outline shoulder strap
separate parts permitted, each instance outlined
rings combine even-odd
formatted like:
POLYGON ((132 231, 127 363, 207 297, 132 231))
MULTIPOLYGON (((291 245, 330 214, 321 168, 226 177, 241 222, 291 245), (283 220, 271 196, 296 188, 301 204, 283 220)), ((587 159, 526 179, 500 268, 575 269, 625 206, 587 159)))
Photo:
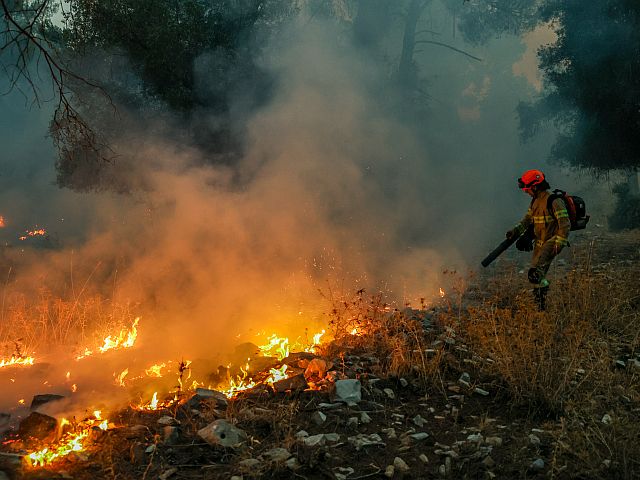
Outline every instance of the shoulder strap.
POLYGON ((553 207, 553 201, 559 198, 565 199, 563 198, 566 196, 566 192, 558 189, 555 189, 549 196, 547 202, 547 210, 550 214, 551 216, 555 218, 555 213, 553 207))

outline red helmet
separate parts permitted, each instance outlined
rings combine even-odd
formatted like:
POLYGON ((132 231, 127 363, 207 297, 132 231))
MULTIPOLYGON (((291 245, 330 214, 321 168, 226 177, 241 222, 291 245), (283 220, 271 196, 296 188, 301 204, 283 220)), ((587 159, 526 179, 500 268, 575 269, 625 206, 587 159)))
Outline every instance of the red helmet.
POLYGON ((518 186, 525 192, 530 193, 533 186, 541 184, 545 181, 545 177, 542 171, 538 170, 528 170, 523 174, 521 178, 518 178, 518 186))

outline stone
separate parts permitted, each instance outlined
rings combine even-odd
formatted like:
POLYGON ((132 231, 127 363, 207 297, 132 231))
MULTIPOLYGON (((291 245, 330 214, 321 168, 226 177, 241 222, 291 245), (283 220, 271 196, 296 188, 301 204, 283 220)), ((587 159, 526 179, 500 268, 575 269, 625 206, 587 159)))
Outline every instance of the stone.
POLYGON ((259 468, 262 463, 260 460, 253 458, 248 458, 238 462, 238 465, 242 471, 248 472, 255 472, 256 469, 259 468))
POLYGON ((308 364, 305 370, 304 374, 305 380, 313 382, 317 382, 323 379, 326 375, 326 373, 330 368, 328 363, 324 360, 320 358, 313 358, 308 364))
POLYGON ((480 395, 484 396, 488 396, 489 394, 489 392, 478 387, 477 386, 474 390, 474 392, 480 395))
POLYGON ((42 441, 52 441, 55 437, 57 429, 57 420, 53 417, 36 412, 33 412, 20 422, 18 432, 19 437, 23 439, 33 438, 42 441))
POLYGON ((385 471, 384 475, 388 478, 392 478, 394 476, 395 472, 395 467, 392 465, 388 465, 385 470, 385 471))
POLYGON ((405 388, 407 387, 409 383, 408 382, 405 378, 400 378, 399 381, 402 387, 405 388))
POLYGON ((178 440, 179 436, 179 429, 175 426, 168 425, 163 427, 163 440, 165 444, 170 445, 176 444, 178 440))
POLYGON ((482 442, 484 439, 484 437, 479 433, 475 433, 477 434, 472 434, 467 437, 467 441, 478 444, 482 442))
POLYGON ((370 416, 365 412, 361 412, 360 415, 359 419, 360 423, 365 424, 367 424, 371 422, 372 420, 370 416))
POLYGON ((310 436, 303 438, 303 444, 308 447, 314 447, 324 445, 326 441, 325 436, 324 434, 319 434, 310 436))
POLYGON ((492 458, 491 456, 487 456, 482 462, 483 465, 487 468, 492 468, 495 466, 495 462, 492 458))
POLYGON ((197 388, 195 393, 186 404, 189 409, 197 409, 201 404, 206 403, 212 406, 210 408, 219 408, 226 409, 228 405, 228 400, 224 393, 213 390, 201 388, 197 388))
POLYGON ((311 418, 314 423, 319 426, 323 424, 326 421, 327 415, 320 411, 316 411, 312 414, 311 418))
POLYGON ((419 457, 418 457, 421 462, 425 464, 429 463, 429 460, 426 454, 422 453, 424 454, 420 454, 419 457))
POLYGON ((278 463, 283 463, 291 457, 291 453, 287 449, 278 447, 277 448, 273 448, 263 453, 262 456, 268 458, 271 462, 278 463))
POLYGON ((308 432, 307 432, 304 430, 299 430, 295 435, 296 438, 299 439, 305 438, 309 436, 308 432))
POLYGON ((13 453, 4 452, 0 452, 0 468, 7 471, 16 471, 20 469, 23 465, 24 459, 24 455, 17 454, 13 453))
POLYGON ((340 439, 340 435, 337 433, 329 433, 324 435, 326 441, 336 443, 334 442, 338 442, 340 439))
POLYGON ((486 444, 491 446, 498 447, 502 446, 503 440, 501 437, 495 436, 489 436, 491 437, 486 437, 485 442, 486 444))
POLYGON ((396 439, 397 437, 396 433, 394 428, 385 428, 387 429, 382 429, 382 433, 384 433, 387 437, 389 439, 396 439))
POLYGON ((359 423, 359 421, 358 417, 350 417, 347 422, 347 426, 353 427, 357 427, 359 423))
POLYGON ((412 420, 415 425, 419 427, 424 427, 424 426, 427 422, 421 415, 417 414, 412 420))
POLYGON ((55 394, 40 394, 34 396, 31 403, 30 408, 32 411, 48 403, 59 401, 65 398, 64 396, 55 394))
POLYGON ((469 388, 471 380, 470 375, 466 372, 464 372, 460 377, 458 380, 458 382, 462 385, 469 388))
POLYGON ((537 470, 541 470, 544 468, 545 464, 543 459, 537 458, 539 459, 534 460, 531 465, 530 468, 537 470))
POLYGON ((318 408, 326 410, 330 410, 339 409, 345 406, 341 403, 324 403, 324 402, 318 404, 318 408))
POLYGON ((359 380, 355 379, 347 379, 345 380, 339 380, 335 382, 335 400, 344 402, 350 405, 354 405, 361 401, 361 384, 359 380))
POLYGON ((602 418, 601 421, 603 424, 608 425, 612 423, 612 418, 609 414, 605 414, 602 418))
POLYGON ((161 425, 171 425, 173 426, 181 424, 178 420, 170 416, 163 416, 159 419, 158 419, 157 423, 161 425))
POLYGON ((374 433, 375 434, 359 434, 355 436, 348 437, 348 442, 356 448, 357 451, 365 447, 377 445, 386 446, 379 435, 374 433))
POLYGON ((534 434, 529 434, 528 439, 529 437, 529 441, 532 446, 536 447, 540 446, 541 442, 540 438, 536 435, 534 434))
POLYGON ((429 436, 429 434, 425 432, 417 432, 419 433, 410 434, 409 437, 414 440, 417 441, 421 441, 427 439, 429 436))
POLYGON ((285 461, 285 466, 290 470, 296 470, 300 468, 300 465, 297 458, 296 457, 292 457, 285 461))
POLYGON ((145 454, 150 454, 156 451, 156 445, 154 444, 151 445, 149 445, 145 450, 145 454))
POLYGON ((204 440, 211 445, 229 447, 234 447, 242 443, 246 438, 245 432, 237 428, 225 420, 219 419, 201 429, 196 433, 204 440))
POLYGON ((392 389, 388 388, 384 388, 383 391, 389 399, 395 399, 395 393, 392 389))
POLYGON ((410 469, 406 462, 401 458, 399 457, 395 457, 394 460, 393 465, 397 471, 404 473, 408 472, 410 469))
POLYGON ((305 379, 304 374, 300 373, 300 374, 277 381, 273 383, 273 389, 279 393, 283 393, 288 391, 295 392, 299 392, 305 390, 308 386, 307 382, 305 379))
POLYGON ((146 451, 145 453, 146 448, 144 444, 140 442, 135 442, 131 444, 129 451, 129 459, 131 464, 139 466, 147 462, 146 457, 146 451))

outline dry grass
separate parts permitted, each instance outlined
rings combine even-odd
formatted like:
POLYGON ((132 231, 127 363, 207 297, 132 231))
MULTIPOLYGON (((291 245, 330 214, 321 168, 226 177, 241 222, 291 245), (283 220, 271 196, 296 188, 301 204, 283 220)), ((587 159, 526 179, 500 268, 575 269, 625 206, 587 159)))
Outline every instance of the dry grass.
POLYGON ((0 357, 6 357, 17 353, 28 354, 45 351, 50 347, 62 345, 85 347, 100 344, 102 339, 117 332, 122 328, 130 328, 135 316, 130 305, 115 303, 99 295, 85 296, 81 298, 59 298, 43 288, 34 299, 22 293, 16 292, 5 292, 0 321, 0 357))

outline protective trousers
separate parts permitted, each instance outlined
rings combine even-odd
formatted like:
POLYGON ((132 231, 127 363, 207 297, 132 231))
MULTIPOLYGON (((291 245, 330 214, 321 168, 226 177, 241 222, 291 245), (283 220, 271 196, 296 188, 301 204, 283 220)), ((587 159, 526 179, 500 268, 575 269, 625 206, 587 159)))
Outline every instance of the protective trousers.
POLYGON ((551 239, 538 246, 537 241, 533 253, 531 267, 528 272, 528 280, 534 285, 532 290, 534 301, 538 309, 542 311, 546 310, 546 296, 548 292, 550 283, 545 277, 550 267, 552 261, 559 252, 559 249, 555 241, 551 239))

